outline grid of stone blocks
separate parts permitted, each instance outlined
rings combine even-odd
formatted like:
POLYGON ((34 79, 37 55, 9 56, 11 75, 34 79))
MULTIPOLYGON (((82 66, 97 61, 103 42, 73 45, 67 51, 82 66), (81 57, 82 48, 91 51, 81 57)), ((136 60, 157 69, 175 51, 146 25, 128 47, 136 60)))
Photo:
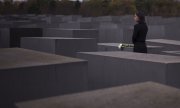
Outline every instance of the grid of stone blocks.
POLYGON ((78 15, 30 15, 13 15, 9 18, 6 16, 0 18, 0 84, 2 88, 0 91, 0 107, 7 108, 15 108, 15 106, 19 108, 35 108, 34 104, 39 108, 55 108, 57 107, 68 108, 79 106, 95 108, 99 105, 110 107, 118 108, 123 105, 123 107, 129 108, 131 104, 123 104, 126 96, 120 94, 126 93, 128 101, 133 103, 132 106, 139 108, 140 105, 144 105, 147 108, 152 105, 166 108, 176 108, 180 107, 179 102, 179 89, 172 88, 174 87, 180 88, 179 72, 180 58, 179 33, 180 17, 166 18, 159 16, 149 16, 145 18, 149 29, 147 36, 148 54, 139 54, 133 52, 133 47, 129 48, 119 49, 118 46, 121 43, 125 43, 132 44, 131 40, 133 32, 133 27, 135 23, 133 20, 133 15, 117 16, 85 17, 78 15), (102 102, 107 102, 111 103, 113 99, 116 99, 116 96, 122 97, 117 99, 118 104, 102 104, 102 102), (90 91, 87 93, 79 93, 75 99, 76 94, 62 97, 60 96, 62 95, 74 93, 83 91, 90 91), (139 97, 139 104, 133 102, 133 97, 139 97), (101 92, 103 94, 109 93, 109 98, 101 96, 101 92), (154 102, 154 98, 160 103, 148 103, 148 101, 154 102), (45 100, 31 101, 29 100, 40 99, 45 97, 45 100), (102 101, 93 101, 102 97, 102 101), (167 102, 166 97, 171 97, 169 101, 167 102), (71 107, 69 105, 69 101, 73 102, 71 107), (59 96, 61 97, 50 98, 48 98, 54 96, 59 96), (119 95, 116 95, 116 90, 118 90, 119 95), (56 104, 52 103, 54 98, 56 104), (154 82, 143 83, 148 81, 152 81, 154 82), (21 102, 27 100, 31 102, 21 102), (16 20, 18 16, 20 20, 16 20), (22 47, 20 48, 12 48, 14 47, 22 47), (100 92, 96 89, 101 89, 100 92), (176 99, 176 102, 171 100, 176 99), (127 83, 129 86, 126 88, 127 83), (161 103, 167 103, 166 105, 161 103))

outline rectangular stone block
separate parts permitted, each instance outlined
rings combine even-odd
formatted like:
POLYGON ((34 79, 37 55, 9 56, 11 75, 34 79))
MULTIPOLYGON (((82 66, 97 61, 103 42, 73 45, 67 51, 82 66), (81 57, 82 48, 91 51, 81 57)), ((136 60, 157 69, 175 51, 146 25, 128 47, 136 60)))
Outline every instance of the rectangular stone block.
POLYGON ((0 21, 0 28, 6 28, 13 27, 13 22, 8 21, 4 20, 0 21))
POLYGON ((99 41, 98 42, 102 43, 106 43, 119 42, 123 42, 123 38, 124 34, 123 29, 115 28, 103 28, 99 29, 99 41))
POLYGON ((101 17, 96 17, 92 20, 95 22, 120 22, 120 18, 117 16, 99 16, 101 17))
POLYGON ((10 47, 20 47, 20 41, 21 37, 42 37, 43 34, 42 29, 43 28, 10 28, 10 47))
POLYGON ((54 37, 25 37, 21 39, 21 47, 24 48, 34 50, 50 53, 61 55, 69 56, 74 57, 76 57, 76 53, 79 52, 88 52, 97 51, 97 41, 96 39, 88 38, 72 38, 54 37))
POLYGON ((42 28, 1 28, 0 31, 1 31, 0 44, 1 48, 17 47, 20 47, 20 41, 21 37, 42 37, 43 33, 42 30, 43 32, 42 28))
POLYGON ((163 18, 160 16, 146 16, 146 21, 148 25, 162 25, 163 23, 163 18))
POLYGON ((135 16, 131 15, 123 15, 125 16, 121 16, 120 19, 122 25, 132 25, 136 24, 136 23, 133 18, 135 16))
POLYGON ((104 89, 93 91, 82 93, 70 95, 53 97, 44 99, 37 100, 18 103, 16 104, 18 108, 100 108, 98 107, 107 108, 157 108, 179 108, 180 106, 180 90, 175 88, 156 83, 152 82, 144 82, 146 83, 141 83, 112 88, 104 89))
POLYGON ((78 19, 77 22, 92 22, 93 20, 93 18, 91 17, 82 17, 78 19))
POLYGON ((22 25, 30 24, 33 23, 29 20, 16 20, 18 21, 14 20, 16 21, 12 21, 13 25, 14 28, 18 27, 22 25))
POLYGON ((180 21, 180 17, 168 17, 166 18, 161 18, 163 19, 159 22, 161 23, 159 23, 156 21, 157 22, 156 26, 157 24, 160 25, 164 25, 168 26, 169 24, 169 26, 174 25, 179 25, 180 21))
POLYGON ((61 23, 59 24, 59 28, 66 29, 98 29, 99 25, 99 23, 93 22, 69 22, 67 23, 61 23))
MULTIPOLYGON (((175 24, 176 25, 166 25, 165 27, 165 31, 166 39, 175 40, 179 40, 180 42, 180 35, 179 37, 180 32, 179 27, 180 29, 180 23, 179 25, 175 24)), ((179 24, 180 22, 180 21, 178 22, 179 24)))
POLYGON ((54 16, 50 16, 50 23, 49 21, 50 24, 57 23, 62 23, 63 21, 63 17, 65 16, 61 15, 56 15, 54 16))
POLYGON ((163 39, 150 39, 146 41, 148 42, 147 43, 150 45, 154 45, 163 46, 163 51, 168 51, 179 50, 180 45, 180 41, 175 40, 163 39))
POLYGON ((67 29, 51 28, 47 28, 49 29, 44 29, 43 34, 44 37, 64 37, 79 38, 94 38, 98 40, 99 31, 96 29, 67 29))
POLYGON ((88 70, 89 68, 88 75, 88 81, 89 89, 105 88, 106 87, 121 85, 140 82, 149 81, 153 81, 173 86, 178 87, 180 87, 180 81, 178 77, 180 75, 179 70, 180 72, 180 58, 176 56, 159 55, 151 54, 135 53, 129 52, 115 51, 113 52, 86 52, 78 53, 78 57, 82 59, 88 60, 88 70))
POLYGON ((83 16, 77 15, 66 15, 68 16, 63 16, 62 18, 62 22, 72 22, 76 21, 83 16))
POLYGON ((15 48, 12 48, 8 49, 0 49, 0 85, 1 89, 0 90, 0 107, 3 108, 14 108, 14 103, 16 102, 28 100, 48 97, 53 96, 66 94, 71 93, 79 92, 87 90, 87 61, 68 57, 49 54, 30 50, 15 48))
POLYGON ((131 43, 133 30, 133 27, 130 25, 119 24, 110 22, 102 22, 104 23, 100 23, 99 32, 99 42, 102 43, 112 43, 116 42, 116 43, 120 42, 131 43))
POLYGON ((10 30, 7 28, 0 28, 0 48, 9 48, 10 46, 10 30))
POLYGON ((161 25, 148 25, 148 28, 147 39, 155 39, 164 38, 165 36, 165 26, 161 25))
POLYGON ((163 51, 160 53, 167 55, 180 56, 180 51, 163 51))

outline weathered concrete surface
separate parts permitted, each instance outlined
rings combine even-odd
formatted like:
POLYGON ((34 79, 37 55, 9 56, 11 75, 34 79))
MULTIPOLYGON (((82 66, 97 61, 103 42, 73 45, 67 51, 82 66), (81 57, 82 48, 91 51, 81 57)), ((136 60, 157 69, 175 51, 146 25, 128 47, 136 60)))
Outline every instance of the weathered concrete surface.
POLYGON ((179 50, 177 51, 162 51, 162 54, 168 55, 179 56, 180 56, 180 51, 179 50))
POLYGON ((128 52, 116 51, 108 52, 84 52, 78 53, 78 57, 82 59, 88 60, 88 83, 89 89, 105 88, 108 87, 127 84, 140 82, 149 81, 154 81, 173 86, 178 87, 180 88, 180 81, 178 76, 180 75, 179 70, 180 72, 180 57, 176 56, 159 55, 153 54, 147 54, 128 52))
POLYGON ((16 102, 28 100, 41 98, 46 97, 66 94, 71 93, 79 92, 87 90, 87 76, 86 78, 87 70, 87 61, 82 60, 68 57, 49 54, 30 50, 15 48, 11 48, 13 49, 0 49, 0 88, 1 86, 0 93, 0 107, 3 108, 14 108, 13 104, 16 102))
POLYGON ((94 38, 98 40, 99 32, 97 29, 68 29, 52 28, 46 28, 48 29, 44 29, 43 34, 44 37, 64 37, 79 38, 94 38))
POLYGON ((155 83, 151 82, 145 82, 147 83, 142 83, 130 85, 119 87, 104 89, 95 91, 76 94, 57 97, 48 98, 44 99, 31 101, 27 102, 24 102, 16 104, 19 108, 179 108, 180 106, 180 90, 175 88, 170 87, 155 83))
POLYGON ((17 47, 20 47, 20 41, 21 37, 42 37, 43 33, 42 30, 43 32, 42 28, 1 28, 0 31, 1 31, 0 44, 1 48, 17 47))
POLYGON ((70 22, 66 23, 61 23, 59 24, 59 28, 66 29, 98 29, 100 24, 96 22, 70 22))
POLYGON ((97 41, 96 39, 88 38, 72 38, 54 37, 26 37, 21 39, 21 47, 24 48, 34 50, 50 53, 61 55, 67 56, 76 57, 76 53, 79 52, 88 52, 97 51, 97 41))
POLYGON ((180 46, 180 41, 176 40, 162 39, 148 39, 147 42, 150 46, 151 45, 163 46, 163 51, 170 51, 175 50, 179 50, 180 46))
POLYGON ((9 48, 10 46, 10 29, 6 28, 0 28, 0 48, 9 48))

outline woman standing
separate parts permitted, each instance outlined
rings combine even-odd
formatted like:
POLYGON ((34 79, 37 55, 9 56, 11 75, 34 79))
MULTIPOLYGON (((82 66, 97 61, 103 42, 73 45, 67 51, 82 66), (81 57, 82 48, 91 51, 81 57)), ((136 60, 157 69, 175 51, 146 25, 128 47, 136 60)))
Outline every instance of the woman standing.
POLYGON ((137 12, 136 14, 135 12, 134 19, 137 23, 138 24, 134 25, 134 29, 132 39, 132 41, 134 45, 134 52, 143 53, 147 53, 146 39, 147 31, 148 33, 148 28, 145 21, 145 15, 141 12, 137 12))

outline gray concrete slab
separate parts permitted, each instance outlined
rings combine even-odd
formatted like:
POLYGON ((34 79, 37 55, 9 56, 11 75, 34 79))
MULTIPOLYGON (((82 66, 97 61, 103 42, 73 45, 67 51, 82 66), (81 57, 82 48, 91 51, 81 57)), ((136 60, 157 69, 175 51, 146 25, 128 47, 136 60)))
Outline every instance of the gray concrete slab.
POLYGON ((46 28, 48 29, 44 29, 43 34, 44 37, 64 37, 79 38, 94 38, 98 40, 99 32, 97 29, 68 29, 52 28, 46 28))
POLYGON ((123 29, 117 28, 100 28, 99 31, 99 41, 97 42, 104 43, 108 43, 111 42, 109 43, 114 42, 123 42, 123 38, 124 34, 123 29))
POLYGON ((117 42, 117 43, 119 42, 132 43, 131 41, 132 41, 131 37, 132 39, 133 30, 133 26, 129 25, 122 24, 109 22, 102 22, 104 23, 100 23, 99 32, 99 42, 104 43, 112 43, 117 42))
POLYGON ((0 42, 1 48, 17 47, 20 47, 20 41, 21 37, 42 37, 43 33, 43 29, 41 28, 2 28, 0 29, 1 33, 1 37, 0 38, 1 38, 0 42))
POLYGON ((15 48, 11 48, 9 49, 0 49, 0 85, 1 89, 0 90, 0 107, 3 108, 16 108, 12 105, 16 102, 34 99, 42 98, 46 97, 66 94, 71 93, 79 92, 87 90, 87 77, 86 79, 87 71, 87 61, 68 57, 49 54, 30 50, 15 48))
POLYGON ((91 17, 82 17, 78 19, 77 22, 92 22, 93 20, 93 18, 91 17))
POLYGON ((19 26, 19 28, 59 28, 59 23, 54 23, 50 24, 43 22, 36 23, 34 22, 31 24, 30 24, 19 26))
MULTIPOLYGON (((98 51, 126 51, 133 52, 133 47, 129 47, 121 49, 118 48, 118 47, 120 43, 98 43, 98 51)), ((147 46, 148 50, 148 53, 155 54, 160 54, 162 50, 163 47, 161 46, 153 46, 149 45, 147 46)))
POLYGON ((152 39, 165 38, 165 26, 161 25, 148 25, 148 28, 147 39, 152 39))
POLYGON ((180 17, 170 17, 166 18, 163 18, 161 22, 164 22, 161 24, 166 25, 171 25, 169 26, 174 25, 179 25, 180 23, 180 17))
POLYGON ((10 29, 8 28, 0 28, 0 48, 9 48, 10 46, 10 29))
POLYGON ((26 37, 21 39, 21 47, 24 48, 34 50, 50 53, 61 55, 69 56, 74 57, 76 57, 76 53, 79 52, 92 52, 97 51, 97 41, 96 39, 88 38, 72 38, 54 37, 26 37))
POLYGON ((135 16, 131 15, 123 15, 125 16, 121 16, 120 19, 122 25, 134 25, 135 23, 134 19, 132 18, 135 16))
MULTIPOLYGON (((180 40, 180 32, 179 27, 180 29, 180 23, 179 25, 175 24, 177 25, 166 25, 165 28, 165 34, 167 39, 176 40, 180 40)), ((179 24, 180 22, 180 21, 178 22, 179 24)))
POLYGON ((82 59, 88 60, 88 65, 89 69, 88 74, 88 79, 89 89, 94 89, 107 87, 121 85, 140 82, 149 81, 153 81, 177 87, 180 87, 180 81, 178 77, 180 73, 179 74, 180 68, 180 57, 176 56, 159 55, 153 54, 132 53, 132 52, 113 51, 111 52, 86 52, 78 53, 78 57, 82 59))
POLYGON ((12 21, 13 23, 13 27, 18 27, 22 25, 30 24, 33 23, 29 20, 19 20, 17 21, 12 21))
POLYGON ((118 24, 111 22, 101 22, 99 28, 102 29, 109 29, 118 28, 118 24))
POLYGON ((59 24, 59 28, 66 29, 98 29, 100 24, 96 22, 70 22, 66 23, 61 23, 59 24))
POLYGON ((62 22, 72 22, 76 21, 83 16, 77 15, 66 15, 68 16, 63 16, 62 18, 62 22))
POLYGON ((146 41, 148 42, 147 43, 150 45, 154 45, 163 46, 163 51, 170 51, 175 50, 179 50, 180 46, 180 41, 176 40, 162 39, 150 39, 146 41))
POLYGON ((44 99, 25 102, 15 104, 20 108, 176 108, 180 107, 180 93, 179 89, 174 88, 156 83, 152 82, 145 82, 147 83, 142 83, 130 85, 119 87, 104 89, 88 92, 70 95, 53 97, 44 99))
POLYGON ((20 47, 20 41, 21 37, 42 37, 43 36, 43 32, 42 28, 10 28, 10 47, 20 47))
POLYGON ((163 18, 160 16, 146 16, 146 21, 148 25, 159 25, 163 24, 163 18))
MULTIPOLYGON (((53 16, 50 16, 49 22, 50 24, 57 23, 62 23, 63 21, 63 17, 65 16, 61 15, 57 15, 53 16)), ((48 20, 48 19, 47 18, 47 20, 48 20)))
POLYGON ((0 21, 0 28, 6 28, 13 27, 13 22, 8 21, 4 20, 0 21))
POLYGON ((120 17, 116 16, 101 16, 99 17, 94 17, 93 20, 95 22, 120 22, 120 17))
MULTIPOLYGON (((29 20, 22 20, 24 19, 20 20, 7 20, 5 19, 4 21, 0 21, 0 28, 13 28, 18 27, 22 25, 30 24, 33 23, 29 20)), ((20 18, 20 17, 19 16, 19 18, 20 18)))
POLYGON ((179 56, 180 56, 180 51, 162 51, 162 54, 168 55, 179 56))

